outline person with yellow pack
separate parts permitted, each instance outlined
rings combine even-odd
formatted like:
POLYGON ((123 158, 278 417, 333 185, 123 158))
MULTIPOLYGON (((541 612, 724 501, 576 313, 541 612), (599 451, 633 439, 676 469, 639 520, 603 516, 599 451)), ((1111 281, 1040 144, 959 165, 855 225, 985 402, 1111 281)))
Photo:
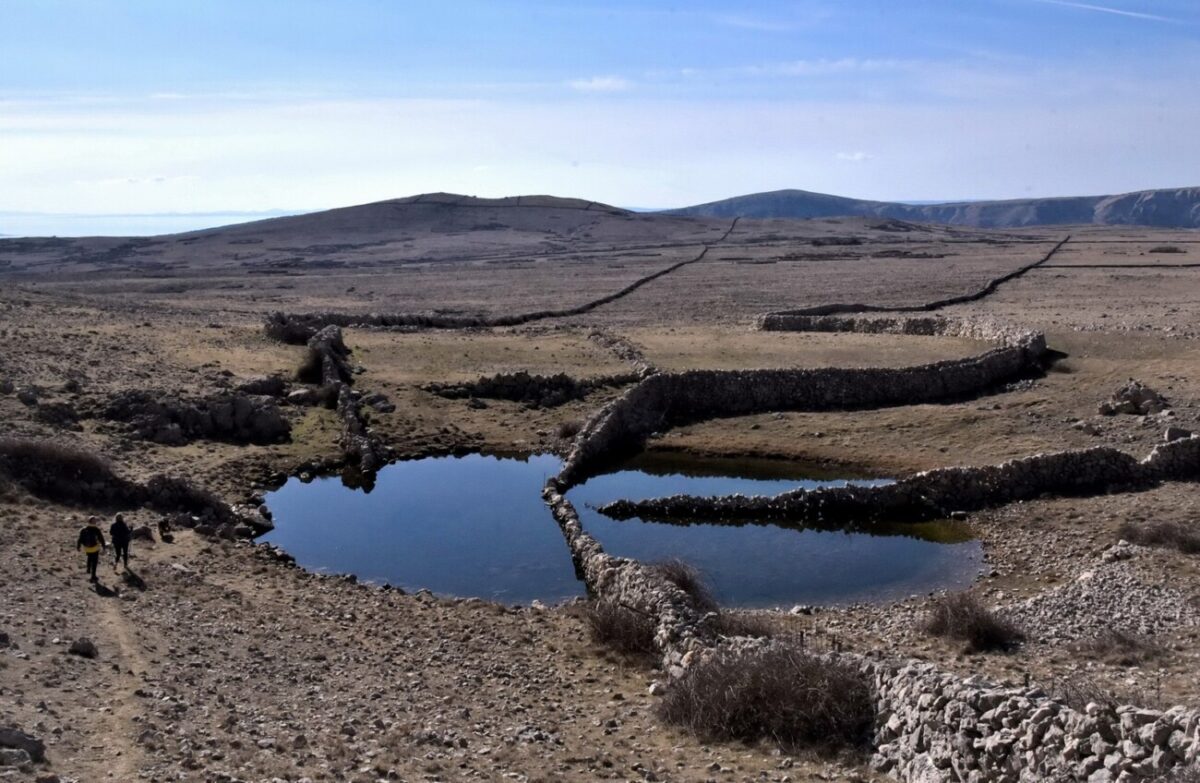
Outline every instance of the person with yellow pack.
POLYGON ((87 569, 90 576, 90 581, 94 582, 98 581, 96 573, 101 549, 107 549, 107 544, 98 523, 98 517, 91 516, 84 527, 80 530, 77 542, 77 551, 81 549, 85 552, 87 559, 87 569))

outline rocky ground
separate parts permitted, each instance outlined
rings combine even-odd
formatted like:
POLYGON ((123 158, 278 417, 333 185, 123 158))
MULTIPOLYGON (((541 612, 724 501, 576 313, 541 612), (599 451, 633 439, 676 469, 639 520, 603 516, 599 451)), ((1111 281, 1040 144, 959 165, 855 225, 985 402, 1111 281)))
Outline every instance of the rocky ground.
MULTIPOLYGON (((133 578, 102 569, 101 589, 90 590, 73 545, 79 517, 118 509, 65 506, 9 486, 0 493, 0 728, 16 726, 45 742, 47 763, 0 767, 0 780, 582 780, 849 780, 879 778, 852 759, 792 758, 768 746, 705 745, 656 721, 648 687, 660 674, 594 646, 575 607, 532 608, 391 591, 303 573, 255 546, 178 531, 174 543, 134 543, 133 578), (95 643, 94 658, 69 652, 81 637, 95 643)), ((431 261, 438 243, 415 248, 413 265, 390 269, 364 248, 361 266, 252 277, 227 255, 219 274, 197 270, 93 269, 64 274, 26 269, 0 286, 0 434, 71 442, 103 454, 128 478, 181 474, 237 502, 271 479, 337 456, 338 421, 327 409, 276 401, 291 431, 288 443, 241 443, 201 436, 184 444, 158 442, 96 413, 124 392, 147 389, 192 401, 229 393, 251 377, 276 373, 290 379, 304 352, 264 338, 259 315, 278 306, 312 310, 358 299, 351 287, 380 291, 362 306, 526 307, 602 294, 640 273, 694 253, 696 237, 684 233, 638 261, 611 242, 566 286, 563 258, 439 267, 431 261)), ((402 456, 472 449, 532 451, 565 448, 560 426, 580 421, 620 390, 606 388, 550 408, 503 400, 444 399, 421 387, 515 371, 593 377, 629 371, 629 357, 588 336, 597 326, 626 339, 663 368, 814 365, 904 365, 964 355, 976 347, 960 341, 861 335, 756 335, 748 326, 764 308, 832 301, 924 302, 1036 259, 1057 236, 942 232, 897 250, 893 233, 851 221, 739 228, 729 248, 582 318, 495 330, 399 333, 347 329, 357 388, 387 396, 370 414, 374 430, 402 456), (864 245, 814 246, 806 233, 856 232, 868 238, 864 245)), ((996 316, 1048 331, 1050 347, 1065 354, 1047 373, 985 397, 951 404, 827 414, 772 414, 702 423, 664 434, 650 448, 743 456, 777 456, 886 476, 953 464, 981 464, 1048 450, 1108 443, 1144 457, 1169 427, 1198 428, 1200 373, 1191 331, 1200 309, 1196 270, 1094 268, 1088 262, 1159 263, 1149 249, 1171 241, 1192 252, 1188 237, 1087 229, 1059 267, 1033 272, 957 313, 996 316), (1164 393, 1167 413, 1102 416, 1097 407, 1132 376, 1164 393)), ((967 522, 983 542, 988 567, 972 590, 1026 629, 1027 642, 1010 654, 972 654, 920 631, 928 596, 893 604, 780 611, 773 622, 815 644, 890 651, 1001 680, 1103 690, 1157 704, 1200 702, 1195 656, 1200 593, 1195 556, 1142 546, 1114 549, 1120 524, 1168 520, 1195 525, 1195 487, 1169 484, 1146 492, 1034 501, 973 515, 967 522), (1114 627, 1146 642, 1133 663, 1088 644, 1114 627)), ((138 524, 158 521, 146 511, 125 509, 138 524)), ((250 254, 254 244, 221 251, 250 254)))

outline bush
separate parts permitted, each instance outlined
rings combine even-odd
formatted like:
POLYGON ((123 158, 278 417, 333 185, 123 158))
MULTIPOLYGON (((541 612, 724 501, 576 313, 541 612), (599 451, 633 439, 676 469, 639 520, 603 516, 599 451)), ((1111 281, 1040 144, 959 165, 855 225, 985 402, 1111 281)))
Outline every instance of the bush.
POLYGON ((1165 709, 1171 705, 1163 697, 1160 689, 1153 690, 1135 686, 1125 687, 1100 684, 1093 676, 1080 675, 1051 681, 1046 690, 1051 697, 1066 704, 1077 711, 1083 712, 1089 703, 1095 703, 1106 709, 1114 711, 1120 706, 1131 705, 1151 709, 1165 709))
POLYGON ((669 559, 652 564, 651 568, 661 576, 689 595, 697 609, 701 611, 718 611, 718 605, 706 580, 698 569, 682 560, 678 559, 669 559))
POLYGON ((1151 639, 1117 630, 1107 630, 1092 639, 1076 645, 1076 650, 1087 657, 1105 662, 1112 665, 1128 667, 1139 666, 1147 662, 1165 657, 1166 650, 1151 639))
POLYGON ((557 434, 559 438, 564 439, 574 438, 581 430, 583 425, 579 420, 568 420, 560 423, 557 427, 557 434))
POLYGON ((1008 650, 1024 639, 1024 634, 1012 623, 999 617, 986 607, 973 595, 966 593, 945 595, 934 602, 925 624, 925 630, 930 634, 954 639, 966 642, 969 650, 976 651, 1008 650))
POLYGON ((626 656, 638 658, 651 658, 657 656, 658 651, 654 641, 656 626, 652 617, 607 600, 590 601, 584 608, 584 618, 588 626, 593 641, 626 656))
POLYGON ((1177 522, 1163 521, 1137 525, 1129 522, 1122 523, 1118 530, 1119 537, 1135 544, 1173 549, 1188 554, 1200 553, 1200 533, 1192 527, 1177 522))
POLYGON ((721 610, 714 622, 714 627, 717 633, 724 636, 740 636, 764 638, 771 638, 775 636, 777 628, 773 620, 768 615, 743 613, 731 614, 721 610))
POLYGON ((865 747, 871 740, 874 722, 874 703, 867 677, 852 664, 834 659, 816 657, 796 647, 780 645, 742 655, 727 653, 695 665, 670 686, 657 708, 661 720, 684 728, 705 741, 738 740, 749 742, 768 739, 786 750, 805 748, 824 750, 849 747, 865 747))
POLYGON ((136 486, 118 477, 110 463, 103 457, 79 447, 58 441, 21 438, 0 438, 0 471, 35 495, 52 500, 66 502, 78 501, 104 504, 136 496, 136 486))

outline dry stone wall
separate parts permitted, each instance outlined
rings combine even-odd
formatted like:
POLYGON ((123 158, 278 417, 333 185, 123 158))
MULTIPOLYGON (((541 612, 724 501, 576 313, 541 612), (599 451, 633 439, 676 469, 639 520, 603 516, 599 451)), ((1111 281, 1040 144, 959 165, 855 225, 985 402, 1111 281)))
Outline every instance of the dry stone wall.
POLYGON ((638 382, 643 377, 636 373, 614 374, 578 379, 564 373, 541 375, 522 371, 511 373, 501 373, 465 383, 433 383, 425 385, 423 389, 439 396, 453 399, 472 398, 498 399, 519 402, 531 407, 556 407, 570 401, 581 399, 599 389, 623 386, 638 382))
POLYGON ((760 323, 761 328, 784 331, 884 331, 929 335, 947 334, 999 342, 1000 346, 975 356, 905 368, 864 368, 776 369, 729 371, 703 370, 654 374, 594 416, 582 430, 559 478, 574 484, 599 470, 615 458, 640 448, 652 433, 693 421, 782 410, 839 410, 925 403, 973 395, 1038 369, 1047 348, 1042 334, 989 322, 975 323, 937 317, 868 319, 797 316, 765 316, 760 323))
POLYGON ((900 780, 927 783, 970 781, 1006 781, 1026 783, 1073 781, 1119 781, 1129 783, 1156 779, 1179 764, 1195 764, 1200 753, 1200 711, 1177 707, 1164 711, 1090 704, 1081 712, 1035 688, 999 687, 976 677, 961 678, 924 663, 895 664, 864 659, 860 662, 874 682, 878 720, 872 767, 900 780))

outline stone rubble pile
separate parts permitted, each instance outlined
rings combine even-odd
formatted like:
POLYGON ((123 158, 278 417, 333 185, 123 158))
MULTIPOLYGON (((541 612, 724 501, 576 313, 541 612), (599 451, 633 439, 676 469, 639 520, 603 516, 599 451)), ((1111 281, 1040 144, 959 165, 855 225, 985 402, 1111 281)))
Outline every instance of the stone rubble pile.
POLYGON ((1127 383, 1115 392, 1109 400, 1102 403, 1098 406, 1098 414, 1111 416, 1118 414, 1145 415, 1157 414, 1167 410, 1170 406, 1166 399, 1159 393, 1135 379, 1130 379, 1127 383))
POLYGON ((1176 707, 1162 711, 1125 706, 1114 709, 1091 703, 1081 713, 1035 688, 996 687, 977 677, 961 678, 938 670, 931 664, 913 662, 900 666, 863 659, 863 666, 874 678, 879 724, 871 767, 907 782, 932 783, 943 781, 985 781, 1040 782, 1077 781, 1133 783, 1155 779, 1179 764, 1194 764, 1200 756, 1200 711, 1176 707))
POLYGON ((1051 644, 1092 639, 1109 630, 1141 637, 1153 637, 1175 628, 1200 626, 1200 609, 1194 606, 1183 592, 1168 585, 1147 582, 1139 578, 1130 558, 1141 548, 1127 545, 1112 548, 1102 556, 1100 565, 1082 573, 1072 582, 1041 593, 1020 603, 1003 609, 1002 613, 1017 623, 1041 643, 1051 644))

